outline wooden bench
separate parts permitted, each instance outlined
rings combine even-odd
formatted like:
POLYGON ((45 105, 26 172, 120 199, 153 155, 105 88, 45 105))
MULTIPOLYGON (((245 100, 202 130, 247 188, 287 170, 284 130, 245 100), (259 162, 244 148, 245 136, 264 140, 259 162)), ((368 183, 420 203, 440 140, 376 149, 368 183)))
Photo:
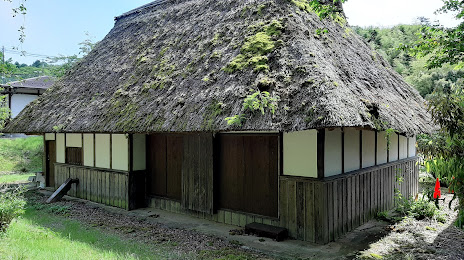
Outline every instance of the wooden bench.
POLYGON ((260 223, 252 222, 254 223, 247 224, 245 227, 245 233, 248 234, 254 234, 260 237, 266 237, 274 239, 277 241, 282 241, 288 237, 288 230, 284 228, 269 225, 260 223))

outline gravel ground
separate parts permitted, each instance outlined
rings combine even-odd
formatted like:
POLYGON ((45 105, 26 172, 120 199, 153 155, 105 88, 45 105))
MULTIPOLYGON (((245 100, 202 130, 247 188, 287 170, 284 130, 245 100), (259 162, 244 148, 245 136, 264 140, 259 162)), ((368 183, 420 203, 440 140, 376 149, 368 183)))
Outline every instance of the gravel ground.
MULTIPOLYGON (((72 200, 65 200, 52 204, 58 208, 65 208, 66 210, 54 212, 68 218, 76 220, 90 227, 99 229, 103 231, 117 234, 122 237, 132 240, 169 246, 180 255, 186 255, 190 258, 209 258, 214 259, 230 255, 240 255, 239 259, 271 259, 273 258, 258 251, 243 247, 237 243, 195 231, 169 227, 146 218, 131 216, 109 211, 103 208, 84 202, 72 200)), ((447 194, 446 189, 441 189, 446 202, 440 201, 441 212, 446 215, 446 223, 441 223, 433 219, 418 220, 407 218, 395 224, 387 225, 384 232, 380 232, 378 236, 374 236, 366 249, 346 256, 341 256, 335 259, 367 259, 451 259, 455 260, 464 259, 464 231, 455 227, 454 223, 457 213, 454 209, 457 204, 456 200, 452 204, 452 209, 447 206, 453 194, 447 194)), ((44 194, 33 192, 29 198, 30 204, 42 205, 46 198, 44 194)), ((318 245, 308 244, 308 246, 318 247, 318 245)))
MULTIPOLYGON (((249 249, 242 248, 240 244, 227 241, 223 239, 190 230, 171 228, 159 223, 154 223, 146 219, 107 211, 103 208, 98 207, 78 201, 63 200, 53 204, 54 214, 62 215, 67 218, 79 221, 81 223, 90 227, 116 234, 126 239, 133 240, 145 243, 165 245, 171 247, 178 255, 182 255, 186 254, 192 258, 217 258, 230 255, 236 255, 241 257, 237 259, 272 259, 261 253, 253 251, 249 249)), ((35 192, 30 192, 28 199, 30 205, 35 205, 36 208, 47 207, 44 203, 47 198, 43 194, 35 192)))
POLYGON ((442 192, 445 202, 440 201, 440 211, 446 215, 446 223, 441 223, 433 219, 429 219, 417 220, 408 218, 388 227, 391 231, 384 237, 375 243, 371 243, 369 248, 359 253, 357 258, 388 259, 451 259, 455 260, 464 259, 464 232, 453 225, 458 212, 453 210, 457 205, 457 199, 452 204, 451 209, 447 206, 453 195, 446 192, 446 189, 442 188, 442 192))

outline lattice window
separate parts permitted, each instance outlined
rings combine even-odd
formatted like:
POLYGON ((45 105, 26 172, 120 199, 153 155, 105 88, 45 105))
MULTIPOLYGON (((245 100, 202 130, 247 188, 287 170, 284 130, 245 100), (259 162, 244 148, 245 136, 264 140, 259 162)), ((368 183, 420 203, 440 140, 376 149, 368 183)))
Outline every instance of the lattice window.
POLYGON ((83 165, 83 152, 82 148, 71 147, 67 147, 66 150, 66 163, 68 164, 79 165, 83 165))

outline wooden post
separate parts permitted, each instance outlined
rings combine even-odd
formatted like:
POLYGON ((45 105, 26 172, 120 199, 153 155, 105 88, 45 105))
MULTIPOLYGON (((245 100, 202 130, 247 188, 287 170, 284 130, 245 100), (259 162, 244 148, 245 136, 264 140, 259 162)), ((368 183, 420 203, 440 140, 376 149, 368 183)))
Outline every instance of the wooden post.
POLYGON ((325 140, 325 129, 319 129, 317 133, 317 171, 318 179, 323 179, 324 177, 324 166, 325 140))

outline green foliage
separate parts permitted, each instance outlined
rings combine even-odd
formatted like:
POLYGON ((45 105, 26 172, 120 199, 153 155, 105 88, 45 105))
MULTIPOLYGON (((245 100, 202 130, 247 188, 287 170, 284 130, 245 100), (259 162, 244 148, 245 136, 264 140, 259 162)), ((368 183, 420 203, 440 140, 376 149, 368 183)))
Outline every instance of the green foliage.
POLYGON ((0 233, 5 231, 8 227, 13 219, 19 216, 24 213, 24 207, 26 203, 23 196, 23 190, 18 188, 19 189, 8 190, 6 186, 0 186, 0 233))
POLYGON ((271 96, 269 92, 265 91, 261 92, 259 90, 252 94, 247 96, 244 100, 243 105, 243 109, 244 111, 249 110, 253 112, 254 112, 259 110, 263 116, 265 113, 265 109, 268 108, 272 114, 274 114, 277 107, 277 102, 279 101, 279 97, 277 96, 271 96))
POLYGON ((318 0, 292 0, 290 1, 302 10, 308 12, 308 13, 313 12, 317 14, 320 18, 321 20, 326 18, 328 17, 332 17, 332 18, 339 14, 341 10, 335 5, 338 3, 342 3, 346 1, 347 0, 333 0, 333 4, 323 4, 318 0))
POLYGON ((241 114, 239 115, 235 115, 231 117, 226 117, 225 120, 226 120, 228 125, 234 125, 241 126, 245 119, 245 115, 241 114))
POLYGON ((376 51, 382 55, 384 59, 388 61, 394 69, 404 77, 407 82, 415 87, 424 98, 430 95, 433 91, 437 89, 449 87, 455 84, 463 85, 464 70, 455 70, 453 65, 446 64, 439 68, 428 69, 426 66, 429 56, 419 57, 415 57, 403 46, 410 46, 421 38, 421 32, 423 25, 419 24, 413 25, 400 25, 390 28, 368 27, 366 28, 354 27, 356 33, 362 36, 376 51))
POLYGON ((442 157, 435 157, 430 159, 426 159, 423 164, 426 172, 432 175, 434 179, 439 178, 441 182, 443 182, 448 185, 449 185, 453 177, 458 176, 464 176, 463 168, 464 164, 464 159, 457 157, 453 157, 446 159, 442 157))
MULTIPOLYGON (((253 113, 259 110, 263 116, 266 110, 274 114, 277 108, 279 99, 280 99, 278 95, 271 96, 269 92, 265 91, 259 91, 259 90, 249 95, 244 99, 242 106, 242 111, 246 112, 249 111, 253 113)), ((230 125, 236 125, 241 126, 243 122, 244 122, 246 118, 245 114, 238 115, 233 115, 235 116, 225 118, 229 126, 230 125)))
MULTIPOLYGON (((6 96, 4 95, 0 95, 0 131, 2 130, 6 122, 6 121, 10 116, 10 110, 6 104, 6 96)), ((0 92, 4 89, 0 88, 0 92)))
MULTIPOLYGON (((464 153, 464 99, 462 87, 456 86, 441 91, 435 91, 429 99, 429 110, 435 123, 441 127, 440 133, 429 137, 421 137, 421 143, 419 147, 427 152, 429 157, 433 156, 435 158, 429 159, 429 169, 448 182, 450 190, 454 192, 453 200, 458 199, 459 203, 458 209, 459 215, 458 221, 464 214, 464 160, 462 156, 464 153)), ((464 228, 464 222, 457 221, 457 226, 464 228)))
POLYGON ((252 36, 248 37, 241 48, 241 53, 234 58, 223 70, 229 73, 232 73, 238 70, 242 70, 250 66, 254 67, 254 71, 265 71, 269 70, 267 53, 268 54, 273 51, 276 47, 277 43, 275 39, 280 36, 284 27, 278 20, 274 20, 262 28, 259 32, 252 36))
POLYGON ((206 110, 203 116, 203 128, 206 130, 213 130, 213 124, 216 119, 222 112, 223 103, 215 101, 213 101, 206 109, 206 110))
POLYGON ((421 29, 420 39, 410 45, 404 45, 403 48, 408 50, 413 55, 420 57, 427 57, 426 68, 435 68, 440 67, 445 64, 455 64, 459 69, 464 67, 464 14, 464 2, 455 0, 444 0, 444 6, 437 11, 441 13, 450 12, 456 12, 455 18, 461 22, 457 27, 451 28, 446 28, 440 25, 435 25, 425 24, 421 29))
POLYGON ((323 29, 318 28, 315 30, 315 34, 318 36, 322 36, 320 35, 326 34, 328 33, 328 29, 327 28, 323 28, 323 29))
POLYGON ((434 204, 434 203, 424 198, 419 198, 418 200, 414 200, 412 197, 410 198, 400 196, 396 198, 397 207, 396 205, 395 211, 404 216, 411 217, 420 220, 427 218, 428 219, 435 219, 442 223, 446 223, 446 218, 434 204))

